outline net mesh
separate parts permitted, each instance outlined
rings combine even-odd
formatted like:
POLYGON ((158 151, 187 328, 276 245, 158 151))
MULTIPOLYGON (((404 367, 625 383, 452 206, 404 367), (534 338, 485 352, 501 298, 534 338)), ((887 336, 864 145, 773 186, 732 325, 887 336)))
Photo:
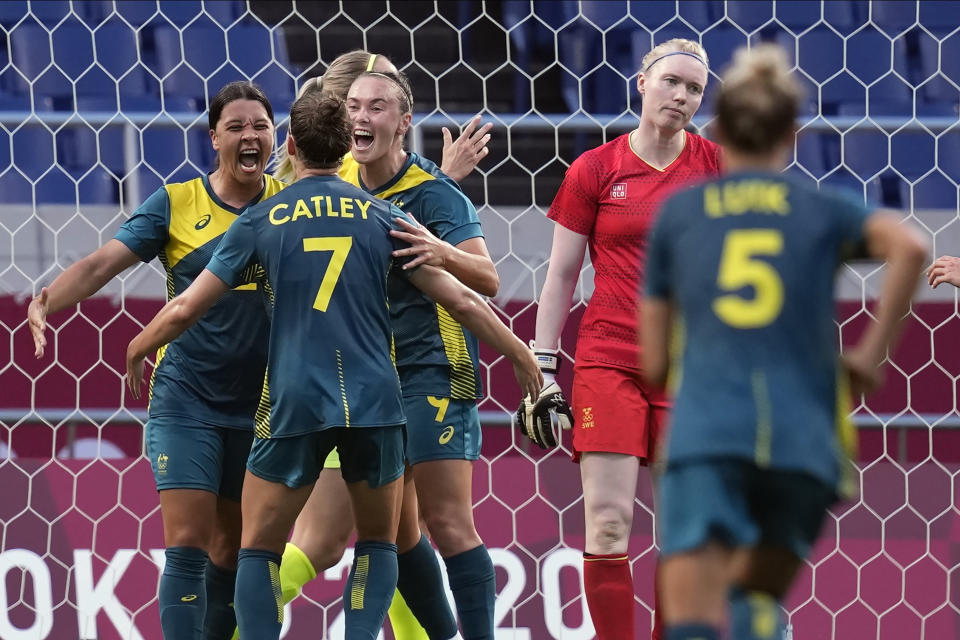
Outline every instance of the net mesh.
MULTIPOLYGON (((411 78, 416 99, 411 147, 439 161, 442 126, 456 127, 478 112, 496 125, 490 155, 462 186, 478 208, 502 285, 492 304, 522 338, 532 337, 538 297, 546 272, 553 226, 544 215, 566 168, 578 154, 635 127, 639 106, 633 84, 640 59, 656 42, 679 36, 702 41, 717 71, 740 45, 775 40, 791 51, 808 96, 791 170, 821 184, 851 187, 870 202, 902 208, 929 235, 935 255, 960 252, 957 200, 960 163, 957 123, 960 9, 953 2, 526 2, 131 2, 2 2, 0 8, 0 279, 0 511, 0 638, 160 638, 155 585, 163 557, 162 528, 149 463, 142 455, 144 405, 123 394, 125 344, 160 306, 166 289, 160 264, 141 264, 108 284, 99 295, 51 319, 47 355, 36 361, 24 313, 26 300, 68 266, 107 241, 141 201, 164 182, 190 179, 213 168, 204 105, 226 81, 249 77, 264 86, 278 115, 278 140, 296 87, 343 52, 357 47, 388 54, 411 78)), ((960 545, 958 408, 960 327, 955 290, 924 288, 908 317, 903 346, 890 357, 887 384, 854 412, 860 431, 860 497, 835 509, 785 605, 795 638, 948 638, 960 634, 960 545)), ((474 473, 475 516, 498 572, 497 638, 593 638, 581 591, 580 556, 585 532, 578 472, 565 449, 541 453, 508 427, 518 399, 509 363, 484 351, 484 448, 474 473)), ((320 628, 342 637, 341 592, 350 553, 293 602, 283 631, 289 638, 320 628)), ((639 630, 649 629, 655 557, 651 489, 644 478, 638 488, 630 550, 639 630)), ((849 345, 870 321, 881 266, 845 267, 838 279, 838 340, 849 345)), ((585 265, 561 347, 568 362, 574 351, 577 321, 591 293, 592 268, 585 265)), ((708 125, 711 87, 695 126, 708 125)), ((569 390, 569 361, 560 381, 569 390)))

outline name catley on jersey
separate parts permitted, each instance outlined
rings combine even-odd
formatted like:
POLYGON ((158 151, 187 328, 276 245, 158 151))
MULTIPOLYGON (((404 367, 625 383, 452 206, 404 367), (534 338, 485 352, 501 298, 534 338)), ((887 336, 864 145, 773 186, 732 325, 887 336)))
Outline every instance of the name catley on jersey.
MULTIPOLYGON (((252 429, 262 386, 267 357, 268 321, 257 283, 248 283, 228 292, 192 327, 158 352, 157 365, 150 382, 149 416, 182 416, 217 426, 252 429)), ((234 208, 221 201, 212 190, 207 175, 185 182, 166 185, 152 194, 120 228, 115 237, 146 263, 158 256, 165 270, 168 300, 183 292, 206 266, 224 234, 241 215, 246 207, 234 208)), ((285 184, 265 175, 263 191, 247 206, 255 204, 279 192, 285 184)))
POLYGON ((270 327, 268 376, 269 420, 258 420, 256 435, 262 439, 292 436, 338 427, 371 427, 399 425, 405 423, 397 372, 390 356, 391 326, 387 302, 387 275, 393 265, 392 252, 404 244, 388 235, 396 217, 409 219, 402 211, 333 176, 312 176, 297 181, 269 200, 250 208, 228 231, 207 268, 231 287, 243 282, 252 265, 262 265, 273 292, 272 322, 270 327))
MULTIPOLYGON (((466 400, 483 398, 483 391, 479 373, 479 351, 477 338, 453 319, 445 309, 410 285, 398 269, 391 272, 389 282, 389 302, 394 331, 396 363, 405 396, 432 396, 466 400)), ((477 211, 455 183, 443 174, 433 162, 411 152, 402 168, 394 178, 376 189, 368 189, 362 182, 358 164, 348 155, 339 173, 343 179, 377 197, 389 201, 412 217, 436 236, 454 246, 466 240, 483 236, 477 211)))

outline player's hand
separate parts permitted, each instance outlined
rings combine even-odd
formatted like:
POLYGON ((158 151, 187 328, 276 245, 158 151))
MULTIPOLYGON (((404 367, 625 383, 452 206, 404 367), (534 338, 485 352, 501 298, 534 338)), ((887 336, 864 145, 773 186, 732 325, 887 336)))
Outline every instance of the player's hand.
POLYGON ((543 373, 544 382, 539 388, 528 391, 517 411, 518 426, 522 432, 541 448, 555 447, 559 442, 559 433, 561 429, 572 429, 573 417, 568 403, 555 379, 561 362, 555 350, 533 350, 539 370, 543 373))
POLYGON ((40 295, 32 299, 28 307, 27 315, 30 329, 35 345, 35 357, 39 358, 43 357, 46 344, 45 332, 46 326, 45 321, 49 307, 48 300, 48 289, 45 287, 41 289, 40 295))
POLYGON ((945 255, 936 259, 926 272, 928 282, 932 288, 936 288, 940 284, 946 282, 956 287, 960 287, 960 258, 945 255))
POLYGON ((848 373, 850 381, 851 392, 855 398, 863 394, 868 394, 879 388, 882 384, 884 379, 883 370, 880 365, 884 357, 882 353, 875 353, 868 349, 860 347, 854 347, 846 351, 842 357, 842 362, 848 373))
POLYGON ((412 245, 408 248, 394 251, 392 255, 395 257, 416 256, 403 265, 403 269, 409 269, 424 264, 444 268, 448 254, 453 248, 450 244, 438 238, 422 225, 413 225, 401 218, 395 218, 394 222, 405 231, 393 229, 389 232, 392 236, 412 245))
POLYGON ((487 145, 492 137, 489 132, 492 128, 492 123, 487 123, 478 129, 477 126, 481 119, 481 115, 475 115, 468 123, 459 137, 454 142, 450 130, 446 127, 442 128, 443 141, 442 162, 441 170, 449 177, 457 182, 461 181, 474 170, 477 165, 489 152, 487 145))
POLYGON ((127 375, 126 373, 127 384, 132 396, 136 399, 140 399, 144 373, 144 357, 138 355, 128 346, 126 361, 127 365, 127 375))

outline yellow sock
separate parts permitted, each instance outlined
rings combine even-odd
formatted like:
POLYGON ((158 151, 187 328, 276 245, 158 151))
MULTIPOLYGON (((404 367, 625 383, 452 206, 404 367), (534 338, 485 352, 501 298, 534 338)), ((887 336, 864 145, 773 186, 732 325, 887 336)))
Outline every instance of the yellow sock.
MULTIPOLYGON (((317 574, 309 559, 303 551, 293 544, 288 542, 285 547, 279 572, 281 587, 281 593, 284 604, 288 603, 298 595, 303 585, 315 578, 317 574)), ((238 640, 238 631, 236 631, 230 640, 238 640)))
POLYGON ((429 640, 428 636, 415 617, 404 600, 399 591, 395 591, 394 597, 388 612, 390 621, 396 640, 429 640))
POLYGON ((285 547, 279 572, 281 585, 281 591, 284 604, 288 603, 296 597, 306 583, 316 578, 316 572, 309 559, 303 551, 292 543, 288 542, 285 547))

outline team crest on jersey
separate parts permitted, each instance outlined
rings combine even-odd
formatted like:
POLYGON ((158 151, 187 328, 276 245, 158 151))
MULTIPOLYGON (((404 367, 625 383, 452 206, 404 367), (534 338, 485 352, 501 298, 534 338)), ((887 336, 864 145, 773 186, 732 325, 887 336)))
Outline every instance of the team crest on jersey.
POLYGON ((168 459, 168 455, 165 453, 160 453, 157 458, 157 464, 158 470, 160 474, 165 474, 167 471, 168 459))
POLYGON ((580 423, 581 428, 585 429, 592 428, 595 426, 593 411, 593 407, 582 407, 582 413, 580 423))
POLYGON ((616 183, 611 186, 610 198, 615 199, 625 199, 627 195, 627 187, 626 183, 616 183))

